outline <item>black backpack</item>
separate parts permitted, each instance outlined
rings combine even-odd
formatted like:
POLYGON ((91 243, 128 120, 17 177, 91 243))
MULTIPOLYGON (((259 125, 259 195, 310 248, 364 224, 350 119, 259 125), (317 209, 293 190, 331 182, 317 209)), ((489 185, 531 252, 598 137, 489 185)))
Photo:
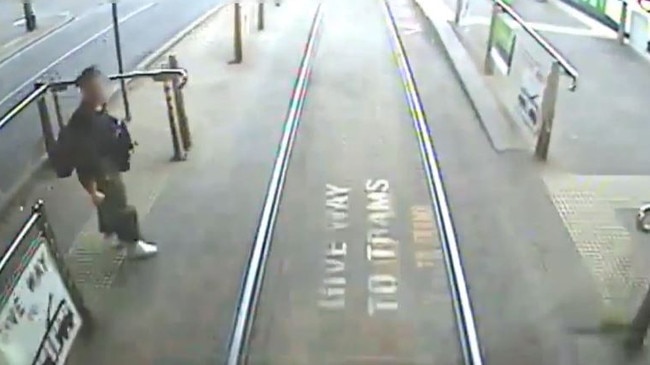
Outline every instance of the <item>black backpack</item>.
POLYGON ((114 117, 110 117, 111 126, 114 138, 112 142, 111 151, 111 157, 120 172, 125 172, 130 170, 131 162, 131 156, 135 145, 128 128, 125 122, 114 117))

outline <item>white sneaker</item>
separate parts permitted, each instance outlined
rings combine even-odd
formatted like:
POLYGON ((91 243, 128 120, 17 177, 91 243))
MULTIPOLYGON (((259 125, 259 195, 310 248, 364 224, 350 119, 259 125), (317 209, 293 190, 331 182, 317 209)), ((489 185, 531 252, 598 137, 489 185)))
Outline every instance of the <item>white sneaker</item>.
POLYGON ((133 244, 128 244, 127 256, 131 259, 145 259, 154 256, 158 253, 158 249, 155 245, 140 240, 133 244))
POLYGON ((110 247, 114 249, 120 249, 123 247, 123 243, 118 240, 114 234, 105 234, 103 237, 103 244, 110 247))

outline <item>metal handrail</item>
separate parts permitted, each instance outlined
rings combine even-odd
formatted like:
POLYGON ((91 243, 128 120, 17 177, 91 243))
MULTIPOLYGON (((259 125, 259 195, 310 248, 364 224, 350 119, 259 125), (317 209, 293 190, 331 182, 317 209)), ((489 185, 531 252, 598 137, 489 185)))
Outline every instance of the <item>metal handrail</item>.
POLYGON ((503 2, 503 0, 492 0, 494 4, 500 8, 519 24, 536 42, 540 46, 560 65, 563 70, 571 79, 571 83, 569 87, 569 91, 574 91, 577 87, 577 80, 579 75, 577 69, 547 40, 535 30, 527 24, 527 22, 509 5, 503 2))
POLYGON ((25 97, 0 118, 0 130, 2 130, 8 123, 25 109, 32 103, 37 100, 46 93, 49 88, 49 84, 37 84, 32 92, 25 97))
MULTIPOLYGON (((64 81, 37 83, 32 92, 26 96, 0 118, 0 132, 12 120, 32 103, 40 98, 51 88, 56 88, 60 90, 64 90, 68 87, 76 84, 75 80, 64 81)), ((164 69, 137 71, 122 74, 118 74, 107 76, 111 80, 131 79, 147 77, 152 78, 156 81, 165 81, 169 78, 175 76, 180 77, 182 80, 179 86, 183 88, 187 82, 188 78, 188 72, 184 69, 179 68, 177 69, 164 69)))
POLYGON ((11 258, 13 257, 21 243, 27 236, 31 230, 35 227, 38 221, 42 216, 43 203, 40 200, 33 208, 33 210, 29 217, 24 222, 19 231, 13 239, 10 244, 5 250, 0 257, 0 273, 4 270, 8 263, 11 258))

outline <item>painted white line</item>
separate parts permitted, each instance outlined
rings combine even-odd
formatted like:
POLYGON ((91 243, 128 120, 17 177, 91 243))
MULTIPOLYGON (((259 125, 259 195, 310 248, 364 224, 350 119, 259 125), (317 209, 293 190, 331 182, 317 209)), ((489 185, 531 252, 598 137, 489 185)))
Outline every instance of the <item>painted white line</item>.
MULTIPOLYGON (((0 105, 4 104, 22 90, 34 83, 44 74, 59 63, 100 37, 105 33, 112 29, 112 24, 93 35, 85 41, 78 45, 61 56, 41 70, 40 72, 29 79, 16 89, 0 100, 0 105)), ((125 22, 139 14, 158 4, 156 1, 145 5, 135 10, 119 20, 120 24, 125 22)))

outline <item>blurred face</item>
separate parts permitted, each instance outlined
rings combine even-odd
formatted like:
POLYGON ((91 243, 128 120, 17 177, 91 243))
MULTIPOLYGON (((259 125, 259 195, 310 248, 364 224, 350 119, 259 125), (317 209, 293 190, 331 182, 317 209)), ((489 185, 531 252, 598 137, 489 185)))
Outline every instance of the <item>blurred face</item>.
POLYGON ((82 95, 85 101, 92 103, 99 104, 106 102, 106 95, 104 81, 101 77, 94 77, 84 82, 81 89, 82 95))

